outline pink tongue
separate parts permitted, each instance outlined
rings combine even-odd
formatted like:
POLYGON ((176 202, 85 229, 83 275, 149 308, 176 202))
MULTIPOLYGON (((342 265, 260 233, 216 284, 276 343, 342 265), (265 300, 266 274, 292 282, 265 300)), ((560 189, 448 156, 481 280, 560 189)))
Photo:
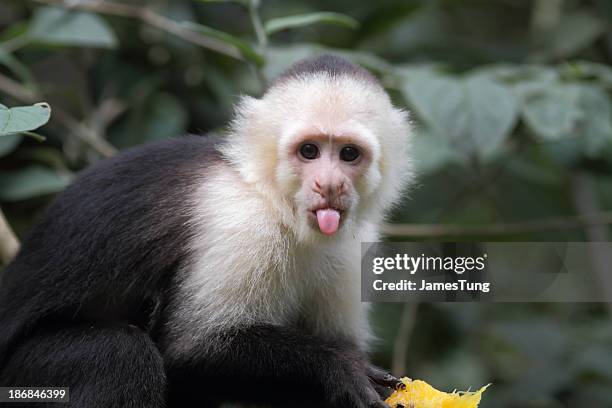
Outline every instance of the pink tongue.
POLYGON ((337 232, 338 228, 339 228, 340 214, 337 210, 331 209, 320 209, 316 211, 317 219, 320 231, 324 234, 328 235, 332 235, 337 232))

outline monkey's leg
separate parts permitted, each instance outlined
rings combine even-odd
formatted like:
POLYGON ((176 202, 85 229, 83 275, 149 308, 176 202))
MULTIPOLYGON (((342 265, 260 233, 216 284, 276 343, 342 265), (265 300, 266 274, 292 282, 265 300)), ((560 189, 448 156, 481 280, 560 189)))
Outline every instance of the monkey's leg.
POLYGON ((172 406, 210 406, 213 400, 257 404, 299 407, 388 408, 381 400, 367 376, 367 358, 352 343, 341 340, 325 340, 313 335, 287 328, 263 325, 240 328, 219 336, 216 343, 201 347, 198 352, 168 360, 169 396, 172 406))
POLYGON ((100 324, 93 322, 57 329, 50 329, 38 331, 17 346, 11 354, 5 367, 0 370, 0 386, 38 386, 69 387, 70 404, 44 403, 20 403, 20 407, 32 406, 37 408, 60 406, 86 408, 153 407, 165 407, 166 378, 161 355, 148 335, 134 326, 113 324, 100 324))

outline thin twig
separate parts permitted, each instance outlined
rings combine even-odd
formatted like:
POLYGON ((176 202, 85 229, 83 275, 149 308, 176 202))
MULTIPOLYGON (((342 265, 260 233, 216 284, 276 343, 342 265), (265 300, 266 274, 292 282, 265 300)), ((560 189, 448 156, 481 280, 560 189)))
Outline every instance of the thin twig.
POLYGON ((556 28, 561 20, 563 8, 563 0, 536 0, 533 4, 531 14, 531 20, 530 24, 532 35, 536 36, 548 32, 553 29, 556 28))
MULTIPOLYGON (((260 0, 248 0, 248 11, 251 21, 254 30, 258 41, 259 51, 264 58, 266 56, 268 45, 268 37, 259 14, 260 0)), ((262 93, 267 87, 267 79, 264 74, 261 66, 251 64, 251 66, 260 83, 262 93)))
POLYGON ((382 233, 389 237, 439 238, 440 237, 462 237, 483 236, 516 235, 539 232, 574 229, 579 229, 599 225, 612 225, 612 212, 600 212, 592 214, 584 214, 567 217, 554 217, 515 222, 486 224, 480 225, 459 225, 437 224, 388 224, 383 227, 382 233))
POLYGON ((251 20, 259 45, 263 51, 267 48, 268 42, 268 38, 259 14, 260 0, 249 0, 249 5, 248 7, 251 20))
POLYGON ((554 29, 558 27, 562 17, 564 0, 535 0, 532 4, 530 28, 531 32, 530 38, 531 40, 530 49, 530 53, 528 57, 528 61, 535 62, 541 62, 543 55, 541 49, 546 46, 546 41, 547 35, 551 33, 554 29))
MULTIPOLYGON (((571 188, 574 204, 578 212, 582 214, 587 214, 599 211, 600 206, 593 182, 585 173, 581 172, 573 176, 571 180, 571 188)), ((610 274, 610 265, 612 265, 612 253, 598 246, 590 246, 590 256, 593 266, 593 270, 599 283, 599 289, 606 299, 612 299, 612 274, 610 274)), ((594 242, 610 242, 610 237, 609 231, 606 226, 599 224, 595 224, 585 228, 585 234, 589 241, 594 242)), ((607 309, 610 316, 612 316, 612 303, 606 303, 607 309)))
POLYGON ((414 327, 416 321, 416 317, 418 309, 418 302, 409 302, 404 304, 401 317, 400 318, 398 332, 395 338, 393 346, 393 352, 391 365, 392 373, 398 376, 403 376, 406 372, 406 365, 409 343, 414 327))
POLYGON ((20 101, 27 103, 35 103, 39 97, 36 93, 28 89, 12 79, 0 73, 0 90, 20 101))
POLYGON ((4 52, 9 53, 13 53, 18 50, 30 44, 31 40, 29 36, 24 33, 24 34, 19 35, 9 39, 3 42, 1 47, 4 52))
POLYGON ((92 112, 90 121, 92 129, 103 139, 105 139, 106 130, 110 124, 114 122, 119 116, 125 112, 128 108, 127 104, 115 98, 107 98, 101 102, 97 108, 92 112))
POLYGON ((85 142, 97 152, 104 157, 111 157, 117 153, 117 149, 104 139, 101 138, 97 132, 83 124, 63 110, 54 107, 54 117, 78 137, 85 142))
POLYGON ((125 4, 108 1, 96 1, 68 2, 61 0, 32 0, 38 3, 61 6, 67 8, 94 12, 102 14, 128 18, 140 19, 143 22, 191 43, 217 52, 239 60, 244 60, 239 49, 230 44, 227 44, 214 38, 207 37, 185 27, 180 23, 155 12, 146 7, 125 4))
POLYGON ((20 245, 18 240, 15 234, 8 223, 2 211, 0 210, 0 264, 6 264, 14 257, 18 250, 20 245))

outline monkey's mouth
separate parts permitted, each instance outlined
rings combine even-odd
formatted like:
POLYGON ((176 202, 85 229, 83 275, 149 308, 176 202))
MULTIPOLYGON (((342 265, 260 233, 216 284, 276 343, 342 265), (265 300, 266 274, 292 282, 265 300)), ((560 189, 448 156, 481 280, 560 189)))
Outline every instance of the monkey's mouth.
POLYGON ((329 236, 333 235, 338 231, 342 217, 344 211, 340 209, 332 207, 322 207, 310 211, 316 221, 318 227, 320 232, 324 234, 329 236))

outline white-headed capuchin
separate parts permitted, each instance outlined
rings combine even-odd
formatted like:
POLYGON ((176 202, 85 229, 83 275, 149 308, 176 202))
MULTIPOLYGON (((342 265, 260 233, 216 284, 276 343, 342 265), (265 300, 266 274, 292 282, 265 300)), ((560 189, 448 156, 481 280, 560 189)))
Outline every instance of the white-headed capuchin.
POLYGON ((366 354, 370 335, 366 305, 360 302, 360 242, 378 240, 378 229, 387 210, 398 200, 404 187, 412 180, 409 145, 410 131, 406 113, 394 107, 378 80, 365 70, 341 58, 327 55, 299 62, 278 78, 260 99, 242 97, 226 138, 185 136, 130 149, 88 168, 53 202, 42 220, 27 236, 18 255, 6 269, 0 287, 0 386, 45 386, 70 387, 71 407, 214 407, 226 401, 251 404, 359 408, 386 406, 380 397, 381 387, 393 387, 398 379, 369 364, 366 354))

